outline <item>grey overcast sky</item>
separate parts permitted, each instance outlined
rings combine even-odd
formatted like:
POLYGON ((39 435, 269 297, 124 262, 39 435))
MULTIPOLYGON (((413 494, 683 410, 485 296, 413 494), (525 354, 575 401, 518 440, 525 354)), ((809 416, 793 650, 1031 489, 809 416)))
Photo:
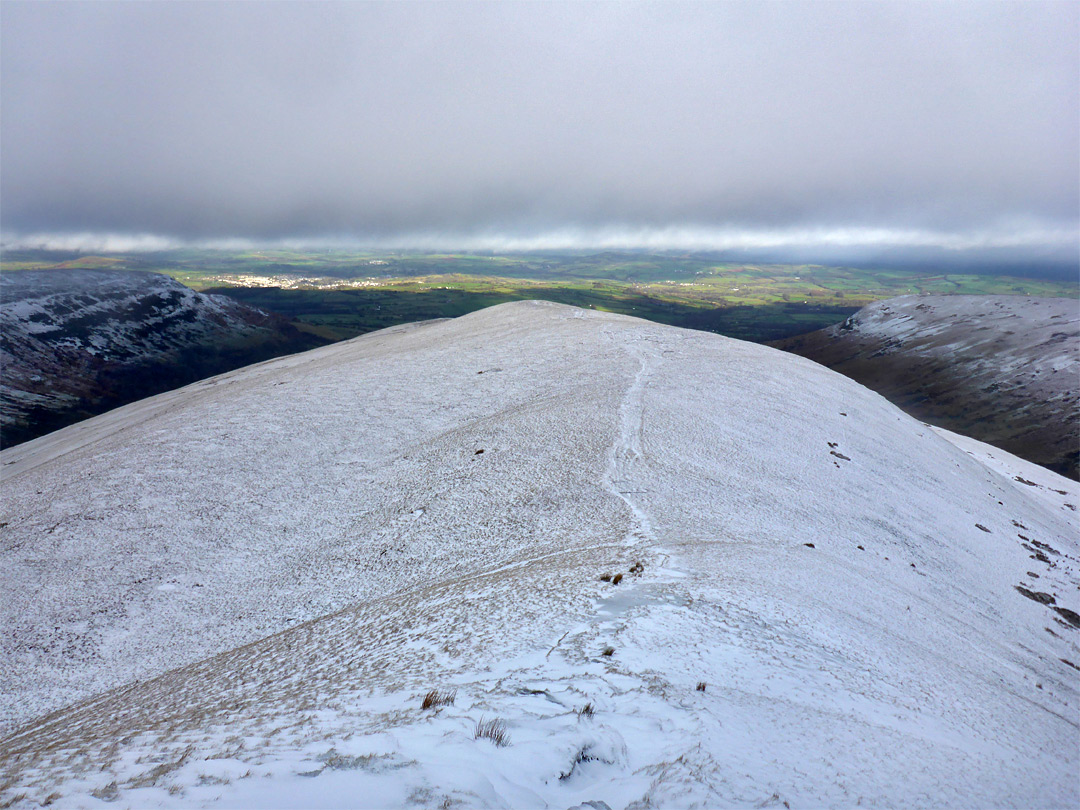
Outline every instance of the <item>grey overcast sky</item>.
POLYGON ((1073 2, 767 3, 410 3, 4 2, 0 5, 0 226, 6 243, 105 246, 263 242, 482 247, 643 246, 647 247, 876 246, 957 251, 989 249, 1075 257, 1080 219, 1080 4, 1073 2))

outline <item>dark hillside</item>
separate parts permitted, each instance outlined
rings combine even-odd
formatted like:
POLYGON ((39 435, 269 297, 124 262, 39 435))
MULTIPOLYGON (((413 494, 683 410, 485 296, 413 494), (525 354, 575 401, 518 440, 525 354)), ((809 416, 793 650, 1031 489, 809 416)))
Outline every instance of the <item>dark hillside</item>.
POLYGON ((153 273, 80 268, 55 270, 10 272, 0 275, 0 442, 4 447, 15 445, 113 408, 217 374, 257 362, 325 344, 326 340, 299 330, 280 315, 267 313, 222 297, 197 293, 169 278, 153 273))
POLYGON ((778 342, 776 346, 819 362, 873 389, 917 418, 993 445, 1077 480, 1080 475, 1080 302, 1071 299, 1018 296, 904 296, 869 305, 839 325, 778 342))

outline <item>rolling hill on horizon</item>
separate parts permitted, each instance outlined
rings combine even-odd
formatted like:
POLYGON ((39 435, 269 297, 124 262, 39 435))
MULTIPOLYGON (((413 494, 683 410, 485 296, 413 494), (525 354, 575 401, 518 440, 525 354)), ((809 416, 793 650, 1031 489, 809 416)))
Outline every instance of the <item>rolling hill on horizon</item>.
POLYGON ((131 404, 0 453, 3 602, 0 805, 93 807, 106 800, 141 807, 715 807, 1068 807, 1080 802, 1080 485, 1001 451, 923 424, 856 382, 809 361, 771 348, 618 315, 530 300, 492 307, 459 318, 402 326, 247 367, 131 404))

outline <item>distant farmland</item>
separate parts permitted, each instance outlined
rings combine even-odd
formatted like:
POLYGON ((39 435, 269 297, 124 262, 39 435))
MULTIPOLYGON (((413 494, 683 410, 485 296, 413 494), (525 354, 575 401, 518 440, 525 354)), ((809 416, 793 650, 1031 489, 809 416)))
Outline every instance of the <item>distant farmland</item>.
POLYGON ((784 338, 837 323, 870 301, 912 293, 1077 296, 1078 284, 1057 280, 889 269, 719 262, 706 256, 630 252, 513 254, 383 253, 340 251, 235 251, 181 250, 167 252, 94 256, 38 251, 7 251, 2 260, 3 271, 66 267, 102 267, 150 270, 166 274, 195 289, 225 294, 245 303, 285 315, 302 328, 336 340, 405 322, 456 316, 499 303, 536 298, 641 317, 670 325, 700 329, 758 342, 784 338))

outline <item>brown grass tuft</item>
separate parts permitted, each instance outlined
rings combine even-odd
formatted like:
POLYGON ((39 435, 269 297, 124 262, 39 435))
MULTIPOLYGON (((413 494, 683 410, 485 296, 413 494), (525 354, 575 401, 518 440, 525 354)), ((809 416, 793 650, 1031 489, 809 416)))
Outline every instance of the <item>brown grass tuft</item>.
POLYGON ((421 708, 424 710, 437 708, 441 706, 453 704, 456 697, 456 690, 450 690, 445 692, 441 692, 437 689, 433 689, 425 695, 421 708))
POLYGON ((474 739, 490 739, 497 747, 506 747, 510 745, 510 739, 504 721, 498 718, 486 721, 481 717, 476 726, 474 734, 474 739))

